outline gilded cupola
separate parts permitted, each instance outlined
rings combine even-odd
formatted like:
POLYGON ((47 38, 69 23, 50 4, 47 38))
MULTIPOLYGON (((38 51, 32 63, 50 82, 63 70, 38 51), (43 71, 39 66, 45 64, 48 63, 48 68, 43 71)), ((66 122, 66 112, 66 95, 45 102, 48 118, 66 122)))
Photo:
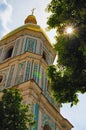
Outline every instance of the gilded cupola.
POLYGON ((28 23, 37 24, 37 22, 36 18, 33 14, 34 14, 34 9, 32 9, 32 14, 31 15, 27 16, 27 17, 24 22, 26 25, 28 23))

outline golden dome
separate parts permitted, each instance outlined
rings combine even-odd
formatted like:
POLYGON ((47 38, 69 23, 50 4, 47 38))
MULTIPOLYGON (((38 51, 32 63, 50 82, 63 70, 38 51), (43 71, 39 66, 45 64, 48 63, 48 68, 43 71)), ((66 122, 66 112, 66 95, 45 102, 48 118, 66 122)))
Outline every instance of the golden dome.
POLYGON ((37 24, 36 17, 34 15, 31 15, 27 16, 27 17, 24 22, 26 25, 28 23, 37 24))

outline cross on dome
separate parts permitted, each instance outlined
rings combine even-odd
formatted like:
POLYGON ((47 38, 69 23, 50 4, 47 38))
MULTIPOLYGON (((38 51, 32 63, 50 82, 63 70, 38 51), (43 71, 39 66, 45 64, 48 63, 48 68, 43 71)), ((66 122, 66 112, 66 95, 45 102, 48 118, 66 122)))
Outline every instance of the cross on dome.
POLYGON ((35 10, 37 9, 35 8, 34 7, 31 11, 33 16, 35 10))

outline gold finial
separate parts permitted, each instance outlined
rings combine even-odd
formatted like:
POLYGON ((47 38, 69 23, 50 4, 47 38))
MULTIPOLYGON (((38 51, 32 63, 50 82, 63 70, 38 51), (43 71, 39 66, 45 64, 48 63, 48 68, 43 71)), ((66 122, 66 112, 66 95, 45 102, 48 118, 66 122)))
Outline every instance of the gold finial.
POLYGON ((36 8, 34 8, 31 10, 32 14, 33 15, 36 8))

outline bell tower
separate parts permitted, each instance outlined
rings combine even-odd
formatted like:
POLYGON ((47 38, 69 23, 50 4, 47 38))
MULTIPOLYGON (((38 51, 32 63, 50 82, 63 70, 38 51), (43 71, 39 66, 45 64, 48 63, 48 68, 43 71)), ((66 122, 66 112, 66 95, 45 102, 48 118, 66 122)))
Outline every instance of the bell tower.
POLYGON ((71 123, 60 114, 60 109, 58 104, 54 102, 54 101, 50 95, 50 93, 49 88, 50 90, 48 78, 46 72, 47 69, 49 65, 53 64, 54 59, 56 54, 47 36, 43 30, 37 23, 36 17, 32 14, 28 16, 27 17, 24 22, 25 24, 18 28, 12 31, 3 37, 0 41, 0 90, 1 92, 4 88, 15 87, 21 90, 23 97, 23 103, 27 104, 31 104, 31 110, 35 115, 36 124, 34 128, 31 128, 31 130, 69 130, 73 127, 71 123))

